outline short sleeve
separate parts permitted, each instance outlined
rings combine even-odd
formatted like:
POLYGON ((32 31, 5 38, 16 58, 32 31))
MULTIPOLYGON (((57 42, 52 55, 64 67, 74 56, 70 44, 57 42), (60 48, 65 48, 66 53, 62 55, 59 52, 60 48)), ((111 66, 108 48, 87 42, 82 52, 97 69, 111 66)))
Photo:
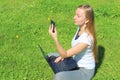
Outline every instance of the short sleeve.
POLYGON ((87 33, 83 33, 79 38, 79 41, 77 42, 85 43, 91 46, 93 41, 90 37, 90 35, 89 37, 87 33))

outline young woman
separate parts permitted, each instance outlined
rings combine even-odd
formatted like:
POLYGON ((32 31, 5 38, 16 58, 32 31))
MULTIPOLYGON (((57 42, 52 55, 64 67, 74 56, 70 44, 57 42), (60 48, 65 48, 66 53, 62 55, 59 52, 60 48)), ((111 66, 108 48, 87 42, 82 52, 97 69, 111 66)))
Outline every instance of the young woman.
POLYGON ((77 62, 79 69, 80 70, 66 71, 60 72, 56 74, 55 73, 54 80, 88 80, 92 79, 92 78, 94 74, 95 69, 96 53, 97 53, 96 46, 96 38, 95 33, 94 18, 94 14, 93 10, 91 6, 87 5, 83 4, 85 5, 82 5, 78 6, 78 7, 75 12, 74 19, 74 24, 78 26, 77 32, 76 33, 72 40, 72 48, 71 48, 67 50, 64 49, 59 42, 57 36, 57 32, 55 28, 55 32, 52 32, 53 28, 53 26, 50 26, 49 29, 49 33, 52 37, 54 41, 58 51, 59 55, 59 56, 55 61, 57 64, 60 60, 64 60, 62 59, 73 56, 74 60, 77 62))

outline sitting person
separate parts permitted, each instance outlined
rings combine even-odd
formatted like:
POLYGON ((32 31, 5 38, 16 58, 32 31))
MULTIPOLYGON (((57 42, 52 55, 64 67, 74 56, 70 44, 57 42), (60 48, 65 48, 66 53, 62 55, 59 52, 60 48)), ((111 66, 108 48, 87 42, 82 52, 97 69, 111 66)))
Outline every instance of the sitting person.
POLYGON ((97 50, 96 45, 95 27, 94 24, 94 15, 93 8, 91 6, 87 5, 83 4, 85 5, 80 5, 76 10, 74 17, 74 24, 79 27, 78 28, 75 35, 72 40, 71 45, 72 43, 72 48, 71 48, 67 50, 64 49, 59 42, 57 36, 57 32, 56 27, 54 33, 53 31, 53 25, 49 27, 49 33, 53 39, 55 43, 56 47, 58 51, 59 57, 53 62, 57 63, 65 58, 73 56, 73 58, 76 62, 79 68, 78 70, 67 71, 63 71, 56 74, 55 73, 54 80, 91 80, 94 74, 95 70, 95 61, 97 60, 96 57, 97 50))

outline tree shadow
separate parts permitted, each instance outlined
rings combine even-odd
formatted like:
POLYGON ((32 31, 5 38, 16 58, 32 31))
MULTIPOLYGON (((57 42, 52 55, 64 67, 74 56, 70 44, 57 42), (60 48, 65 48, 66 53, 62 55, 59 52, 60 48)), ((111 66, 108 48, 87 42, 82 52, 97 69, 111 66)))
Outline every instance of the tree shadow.
POLYGON ((95 71, 94 77, 95 76, 102 63, 104 59, 105 48, 103 46, 99 45, 98 48, 98 57, 97 55, 98 59, 98 63, 97 61, 95 71))

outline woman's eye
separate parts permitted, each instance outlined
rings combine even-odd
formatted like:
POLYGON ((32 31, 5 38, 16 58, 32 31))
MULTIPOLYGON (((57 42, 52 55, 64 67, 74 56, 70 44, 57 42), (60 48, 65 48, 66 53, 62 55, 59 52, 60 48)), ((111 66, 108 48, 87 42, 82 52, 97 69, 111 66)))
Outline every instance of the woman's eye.
POLYGON ((82 17, 78 15, 78 18, 82 17))

